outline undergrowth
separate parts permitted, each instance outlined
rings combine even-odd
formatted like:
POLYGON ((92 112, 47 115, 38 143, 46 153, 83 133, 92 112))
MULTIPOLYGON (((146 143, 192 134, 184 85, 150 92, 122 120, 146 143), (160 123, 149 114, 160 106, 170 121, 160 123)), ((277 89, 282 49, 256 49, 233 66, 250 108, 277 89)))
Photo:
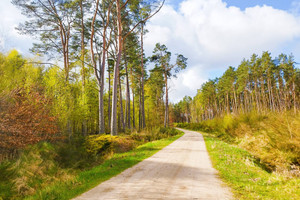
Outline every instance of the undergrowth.
POLYGON ((198 131, 202 131, 210 133, 219 139, 238 146, 250 152, 254 156, 271 171, 275 171, 286 176, 300 176, 299 170, 300 164, 300 114, 295 114, 287 112, 285 113, 273 113, 259 114, 253 111, 252 113, 236 115, 227 115, 222 118, 217 118, 199 123, 181 124, 174 124, 178 127, 185 128, 198 131))
MULTIPOLYGON (((40 199, 37 194, 41 194, 46 191, 52 188, 51 192, 56 193, 56 191, 65 184, 72 188, 78 186, 78 176, 83 173, 87 173, 96 166, 100 165, 111 158, 116 154, 127 152, 134 149, 140 145, 148 142, 177 135, 181 132, 173 128, 157 128, 149 132, 135 133, 128 135, 115 136, 105 135, 92 135, 84 138, 82 137, 74 138, 70 141, 58 144, 54 144, 43 142, 32 146, 28 146, 20 155, 17 159, 0 163, 0 200, 9 199, 24 199, 25 197, 36 196, 36 199, 40 199), (56 184, 56 187, 51 187, 56 184)), ((119 166, 117 173, 119 169, 125 169, 129 166, 131 162, 127 163, 121 163, 125 166, 119 166)), ((114 169, 103 172, 108 174, 108 176, 104 174, 103 177, 109 177, 109 174, 115 174, 114 169)), ((92 178, 88 175, 84 178, 88 180, 92 178)), ((79 184, 85 184, 83 179, 79 184)), ((55 199, 61 199, 58 194, 55 199)), ((43 199, 48 199, 44 195, 43 199)))

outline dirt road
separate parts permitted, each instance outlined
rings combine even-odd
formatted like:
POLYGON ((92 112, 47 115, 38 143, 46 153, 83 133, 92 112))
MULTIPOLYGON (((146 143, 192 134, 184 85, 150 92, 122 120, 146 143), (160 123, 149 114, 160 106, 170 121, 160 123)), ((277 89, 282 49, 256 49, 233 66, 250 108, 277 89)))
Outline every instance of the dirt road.
POLYGON ((211 162, 208 155, 202 135, 195 132, 183 130, 186 134, 176 141, 151 157, 128 169, 119 175, 101 184, 89 191, 76 198, 76 200, 93 200, 104 199, 102 200, 115 199, 117 200, 122 199, 134 200, 147 199, 159 199, 164 200, 168 199, 177 200, 189 199, 194 200, 198 199, 208 200, 219 199, 221 200, 232 199, 231 193, 216 176, 216 170, 212 168, 211 162))

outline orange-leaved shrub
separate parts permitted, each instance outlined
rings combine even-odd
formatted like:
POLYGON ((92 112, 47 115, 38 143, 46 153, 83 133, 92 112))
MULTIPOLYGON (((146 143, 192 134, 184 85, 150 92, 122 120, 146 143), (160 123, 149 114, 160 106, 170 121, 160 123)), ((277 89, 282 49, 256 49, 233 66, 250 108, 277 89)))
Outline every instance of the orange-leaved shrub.
POLYGON ((6 101, 6 107, 0 113, 0 154, 9 154, 14 153, 30 144, 35 144, 41 141, 51 141, 60 139, 62 138, 58 135, 59 131, 56 121, 55 117, 50 115, 50 107, 51 101, 44 96, 39 93, 34 91, 30 92, 27 92, 21 89, 16 91, 12 94, 12 98, 6 101))

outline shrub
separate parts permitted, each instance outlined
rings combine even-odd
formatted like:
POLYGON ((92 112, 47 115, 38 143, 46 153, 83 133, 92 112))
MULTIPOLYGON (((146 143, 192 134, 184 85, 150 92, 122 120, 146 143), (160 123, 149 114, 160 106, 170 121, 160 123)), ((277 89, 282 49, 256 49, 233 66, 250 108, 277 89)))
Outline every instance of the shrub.
POLYGON ((87 152, 92 155, 97 155, 102 154, 106 151, 111 151, 112 144, 112 140, 116 138, 118 136, 102 135, 91 135, 86 138, 84 145, 87 152))
POLYGON ((15 152, 24 148, 28 145, 32 145, 42 141, 49 141, 60 140, 62 139, 59 134, 59 130, 57 125, 56 118, 50 115, 49 116, 50 110, 51 101, 44 96, 38 92, 34 92, 32 91, 28 93, 22 89, 12 94, 12 99, 15 103, 10 105, 8 102, 5 103, 9 105, 6 110, 0 113, 0 134, 1 138, 0 143, 0 154, 6 155, 7 154, 15 154, 15 152))
POLYGON ((128 151, 132 149, 136 146, 136 142, 129 136, 121 136, 101 135, 92 135, 87 137, 84 144, 86 151, 89 155, 96 156, 105 156, 106 154, 110 154, 116 152, 124 152, 128 151))

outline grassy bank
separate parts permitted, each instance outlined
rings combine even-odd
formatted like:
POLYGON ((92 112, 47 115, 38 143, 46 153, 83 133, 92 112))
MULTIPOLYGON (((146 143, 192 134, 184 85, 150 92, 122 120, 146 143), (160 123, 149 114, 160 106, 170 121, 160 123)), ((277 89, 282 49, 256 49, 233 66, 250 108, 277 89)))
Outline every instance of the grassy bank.
POLYGON ((287 176, 300 176, 300 113, 296 114, 287 112, 283 113, 271 113, 259 114, 253 111, 252 113, 236 115, 227 115, 221 118, 217 118, 199 123, 181 124, 177 124, 177 127, 185 128, 193 130, 207 132, 225 142, 239 146, 239 147, 248 151, 254 156, 271 171, 277 172, 287 176))
POLYGON ((242 200, 256 200, 261 199, 268 200, 293 200, 300 199, 300 179, 295 177, 289 177, 273 172, 274 173, 269 172, 263 164, 256 158, 248 152, 240 148, 220 140, 210 134, 204 134, 206 145, 208 150, 214 167, 218 170, 221 177, 233 190, 235 197, 242 200))
POLYGON ((183 134, 174 129, 159 129, 157 132, 133 134, 129 136, 114 137, 106 136, 92 136, 86 139, 83 143, 79 141, 80 147, 73 144, 69 146, 65 145, 59 148, 48 143, 42 143, 29 148, 23 152, 19 159, 14 161, 4 162, 0 163, 0 199, 61 199, 70 199, 92 188, 102 182, 116 175, 146 158, 152 155, 178 138, 183 134), (136 147, 135 146, 146 142, 148 143, 136 147), (156 140, 150 142, 148 140, 156 140))

